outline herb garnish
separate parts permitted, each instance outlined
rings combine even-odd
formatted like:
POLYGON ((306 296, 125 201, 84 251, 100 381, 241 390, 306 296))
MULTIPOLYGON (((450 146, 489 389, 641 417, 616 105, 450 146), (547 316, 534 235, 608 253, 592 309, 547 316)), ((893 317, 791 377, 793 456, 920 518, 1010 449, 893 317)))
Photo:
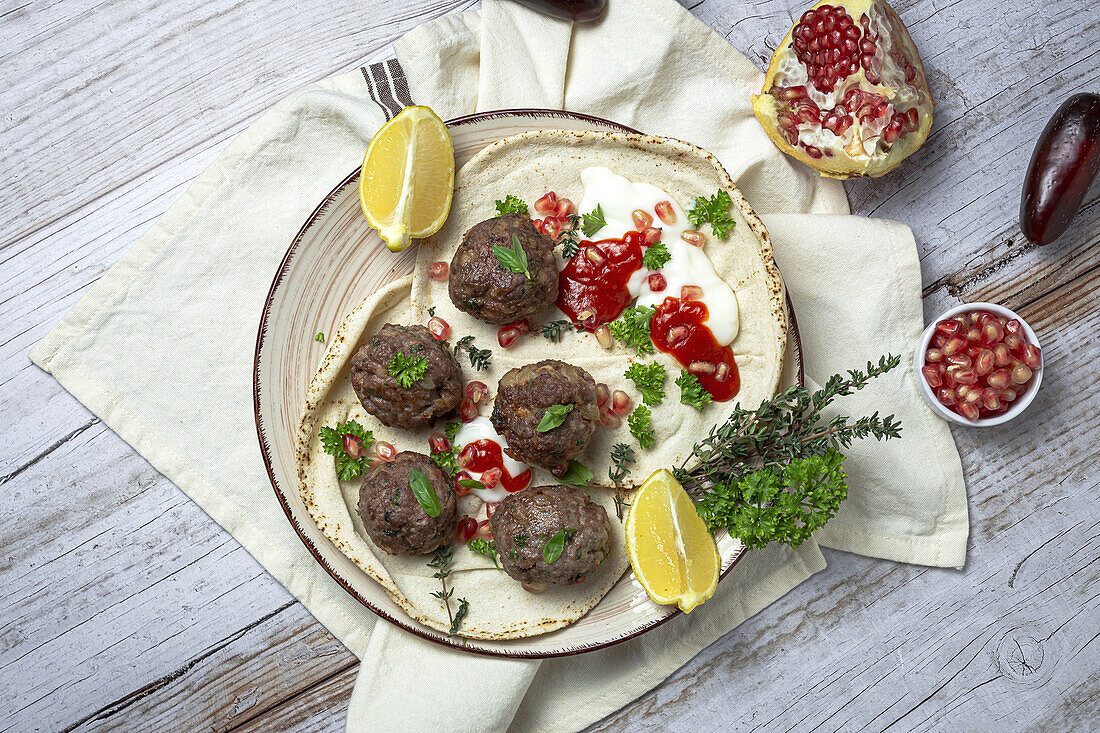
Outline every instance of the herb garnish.
POLYGON ((578 323, 565 320, 555 320, 543 324, 539 327, 540 333, 543 337, 552 342, 557 343, 561 341, 565 332, 572 329, 581 330, 583 327, 578 323))
POLYGON ((537 427, 537 431, 541 433, 549 431, 560 426, 564 421, 568 415, 574 408, 574 404, 570 403, 566 404, 557 404, 547 407, 537 427))
POLYGON ((438 517, 442 511, 441 503, 433 486, 424 474, 416 469, 410 469, 410 487, 415 497, 425 513, 432 517, 438 517))
POLYGON ((450 574, 450 567, 453 557, 453 547, 449 545, 443 545, 436 549, 432 560, 428 562, 428 566, 437 570, 432 576, 441 580, 442 590, 433 592, 431 595, 443 601, 445 605, 451 625, 447 636, 455 636, 462 621, 468 612, 469 602, 465 599, 459 599, 460 606, 456 614, 452 615, 449 599, 454 594, 454 588, 447 589, 446 579, 450 574))
POLYGON ((404 353, 397 351, 393 356, 387 367, 387 371, 396 381, 401 388, 407 389, 424 377, 429 367, 428 359, 422 355, 411 358, 406 357, 404 353))
POLYGON ((557 239, 557 243, 563 245, 562 253, 564 258, 570 259, 576 255, 579 249, 579 241, 578 228, 580 224, 581 218, 575 214, 568 215, 569 227, 561 231, 557 239))
POLYGON ((517 213, 527 216, 529 212, 527 204, 516 196, 509 194, 502 200, 496 200, 494 204, 496 208, 498 216, 502 216, 512 213, 517 213))
POLYGON ((701 514, 712 530, 725 526, 751 549, 776 540, 796 547, 832 517, 848 493, 840 450, 849 446, 854 439, 872 437, 882 441, 900 437, 901 424, 891 415, 881 419, 877 413, 853 421, 841 415, 822 423, 821 411, 837 397, 849 395, 865 386, 868 381, 899 366, 900 356, 885 356, 876 365, 868 361, 866 371, 850 370, 847 375, 833 375, 823 388, 812 393, 795 385, 749 411, 738 406, 724 424, 715 427, 693 450, 694 466, 686 468, 687 460, 673 472, 697 502, 701 514))
POLYGON ((459 484, 465 488, 473 490, 487 490, 487 488, 480 480, 470 478, 459 479, 459 484))
POLYGON ((524 534, 518 534, 513 537, 513 543, 518 546, 526 546, 528 541, 528 536, 524 534))
POLYGON ((597 204, 596 208, 591 212, 583 215, 581 228, 586 237, 591 237, 607 225, 604 216, 601 205, 597 204))
POLYGON ((624 376, 634 382, 637 389, 642 395, 643 402, 647 405, 659 405, 665 394, 663 385, 666 378, 666 371, 664 366, 655 362, 650 364, 634 363, 625 371, 624 376))
POLYGON ((485 539, 480 537, 475 537, 466 544, 472 551, 485 556, 492 560, 494 564, 499 566, 497 559, 497 549, 494 541, 485 539))
POLYGON ((614 498, 617 517, 622 521, 624 504, 628 504, 622 494, 621 489, 621 482, 629 472, 629 465, 636 462, 635 451, 625 443, 617 443, 611 448, 610 455, 613 464, 608 470, 609 479, 615 484, 616 493, 614 498))
POLYGON ((325 336, 324 332, 319 332, 315 335, 314 339, 315 341, 324 343, 323 342, 325 341, 325 336))
POLYGON ((557 479, 561 483, 569 485, 583 487, 589 485, 594 477, 593 472, 584 464, 575 460, 570 460, 568 466, 567 470, 563 476, 557 479))
POLYGON ((552 564, 556 562, 562 554, 565 544, 569 542, 574 535, 576 530, 571 528, 561 528, 543 545, 543 559, 548 564, 552 564))
POLYGON ((650 270, 656 270, 662 268, 671 258, 671 254, 666 245, 660 241, 649 246, 643 255, 642 262, 642 266, 650 270))
POLYGON ((638 440, 639 444, 643 450, 648 449, 653 446, 655 439, 654 432, 651 426, 651 412, 649 408, 644 405, 638 405, 633 411, 628 418, 628 425, 630 433, 638 440))
POLYGON ((720 188, 710 200, 700 195, 694 199, 692 208, 687 212, 688 219, 697 229, 705 223, 710 223, 715 236, 723 240, 728 238, 730 230, 735 226, 736 222, 729 214, 728 210, 732 203, 729 193, 720 188))
POLYGON ((608 325, 613 337, 625 345, 634 347, 639 355, 651 353, 655 350, 650 335, 650 322, 656 311, 656 307, 632 306, 623 311, 619 317, 608 325))
MULTIPOLYGON (((354 479, 363 473, 373 461, 365 455, 365 451, 374 441, 372 431, 366 430, 354 419, 331 427, 320 427, 319 434, 324 451, 335 457, 335 467, 339 479, 346 481, 354 479), (352 436, 360 441, 357 449, 360 455, 352 457, 345 447, 345 436, 352 436)), ((348 441, 354 445, 354 441, 348 441)))
POLYGON ((478 371, 482 371, 488 369, 491 364, 492 358, 492 352, 488 349, 479 349, 474 344, 475 337, 472 334, 459 339, 454 348, 454 352, 457 356, 460 350, 466 352, 472 366, 478 371))
POLYGON ((700 411, 713 402, 712 396, 702 386, 697 376, 690 372, 683 370, 677 378, 675 384, 681 388, 681 403, 694 407, 700 411))
POLYGON ((534 279, 528 267, 528 258, 517 235, 512 233, 512 247, 496 244, 492 245, 492 252, 500 264, 508 271, 519 274, 524 274, 527 279, 534 279))
MULTIPOLYGON (((459 607, 454 616, 451 627, 448 632, 448 636, 451 637, 455 636, 462 622, 468 613, 469 607, 469 603, 467 599, 463 598, 459 598, 459 607)), ((465 640, 462 641, 465 645, 465 640)))

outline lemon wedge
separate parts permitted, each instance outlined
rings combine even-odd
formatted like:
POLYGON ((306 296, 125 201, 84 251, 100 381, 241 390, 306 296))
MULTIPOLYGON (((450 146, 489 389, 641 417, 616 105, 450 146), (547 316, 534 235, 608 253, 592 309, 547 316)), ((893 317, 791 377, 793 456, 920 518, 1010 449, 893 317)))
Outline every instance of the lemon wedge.
POLYGON ((360 202, 370 227, 376 229, 391 251, 401 251, 408 247, 412 238, 429 237, 440 229, 447 218, 451 204, 454 184, 454 153, 452 140, 445 124, 428 106, 409 106, 384 125, 373 137, 366 153, 360 174, 360 202))
POLYGON ((652 600, 665 605, 676 604, 683 612, 689 612, 714 594, 719 578, 720 560, 716 544, 686 491, 669 471, 661 469, 651 474, 634 496, 625 525, 625 536, 630 561, 636 577, 652 600))

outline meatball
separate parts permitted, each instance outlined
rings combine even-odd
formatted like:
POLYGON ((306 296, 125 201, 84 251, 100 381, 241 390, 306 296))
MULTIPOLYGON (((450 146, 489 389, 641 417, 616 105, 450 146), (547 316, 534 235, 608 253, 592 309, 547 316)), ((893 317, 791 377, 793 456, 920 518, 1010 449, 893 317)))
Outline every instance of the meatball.
POLYGON ((438 466, 426 455, 404 450, 390 462, 378 460, 367 472, 359 492, 358 511, 370 540, 390 554, 429 554, 444 544, 456 525, 458 513, 456 495, 451 485, 438 466), (442 509, 438 516, 431 517, 419 503, 411 487, 411 470, 417 470, 426 477, 439 500, 442 509))
POLYGON ((558 294, 558 270, 553 241, 536 230, 529 217, 519 214, 508 215, 484 221, 474 226, 466 233, 451 262, 448 288, 450 297, 457 308, 480 320, 494 324, 501 324, 538 315, 555 302, 558 294), (524 272, 516 273, 506 269, 493 253, 494 244, 512 249, 514 234, 526 254, 530 279, 524 272))
POLYGON ((557 360, 544 360, 539 362, 510 370, 500 379, 491 420, 497 432, 505 438, 508 445, 507 452, 516 460, 546 467, 554 467, 565 463, 581 453, 594 432, 599 421, 595 381, 585 370, 557 360), (547 409, 554 405, 573 405, 558 427, 540 433, 538 427, 547 409))
POLYGON ((610 525, 605 508, 594 502, 581 490, 565 486, 536 486, 508 496, 500 504, 489 520, 500 563, 504 571, 511 577, 523 583, 545 583, 564 585, 580 583, 607 559, 611 548, 610 525), (546 562, 546 546, 560 531, 564 540, 562 552, 553 562, 546 562))
POLYGON ((350 364, 352 385, 364 409, 387 426, 408 429, 426 426, 453 412, 460 402, 463 394, 463 382, 461 368, 446 344, 435 339, 427 328, 419 325, 409 326, 386 324, 352 358, 350 364), (391 373, 389 368, 397 353, 410 360, 424 359, 428 363, 422 375, 408 387, 402 387, 391 373))

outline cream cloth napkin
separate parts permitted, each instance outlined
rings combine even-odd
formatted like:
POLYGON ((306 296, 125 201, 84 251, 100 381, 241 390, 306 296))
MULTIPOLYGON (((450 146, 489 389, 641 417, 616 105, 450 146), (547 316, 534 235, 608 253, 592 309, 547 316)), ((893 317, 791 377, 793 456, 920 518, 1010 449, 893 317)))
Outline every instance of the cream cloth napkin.
MULTIPOLYGON (((357 164, 371 135, 408 95, 395 63, 341 75, 307 87, 281 102, 232 143, 171 208, 32 351, 30 356, 206 510, 364 662, 349 711, 349 730, 577 729, 617 709, 663 679, 708 644, 825 566, 813 540, 794 551, 775 546, 753 553, 739 565, 707 604, 638 639, 601 652, 542 663, 479 658, 431 645, 377 620, 340 589, 302 547, 274 498, 259 455, 252 418, 251 362, 258 317, 275 269, 298 227, 321 198, 357 164)), ((901 224, 849 217, 841 186, 818 179, 774 149, 751 115, 747 96, 763 78, 751 63, 672 0, 611 0, 607 17, 595 24, 572 26, 500 0, 485 0, 482 11, 444 17, 411 32, 396 45, 414 99, 449 117, 485 109, 525 106, 563 107, 613 119, 645 131, 683 138, 715 152, 765 219, 798 316, 811 384, 890 350, 908 360, 921 326, 919 267, 912 234, 901 224)), ((903 367, 837 406, 848 413, 874 408, 897 414, 904 424, 903 441, 854 445, 847 463, 853 489, 843 511, 817 538, 825 545, 879 557, 931 565, 962 566, 967 536, 966 499, 959 460, 947 428, 920 401, 911 371, 903 367)))

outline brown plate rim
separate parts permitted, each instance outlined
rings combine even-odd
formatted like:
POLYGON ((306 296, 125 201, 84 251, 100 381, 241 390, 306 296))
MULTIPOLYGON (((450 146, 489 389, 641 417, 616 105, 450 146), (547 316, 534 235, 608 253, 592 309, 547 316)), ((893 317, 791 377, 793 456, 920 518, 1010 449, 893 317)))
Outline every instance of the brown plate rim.
MULTIPOLYGON (((260 379, 260 355, 266 337, 267 325, 276 292, 282 282, 303 235, 326 209, 338 193, 360 174, 358 167, 330 191, 308 217, 293 239, 279 265, 265 301, 257 333, 252 376, 254 417, 259 445, 267 475, 279 503, 298 537, 322 568, 350 595, 380 618, 431 642, 449 648, 489 657, 537 659, 572 656, 610 647, 637 637, 680 615, 679 609, 624 636, 581 648, 552 652, 511 652, 469 647, 431 634, 387 613, 362 596, 327 561, 293 515, 288 502, 274 475, 270 447, 264 433, 260 409, 261 392, 260 379)), ((595 116, 561 110, 530 108, 518 108, 486 111, 457 117, 445 122, 449 128, 495 119, 513 117, 555 117, 596 123, 630 133, 641 134, 633 128, 595 116)), ((790 331, 794 337, 798 371, 798 385, 805 385, 801 342, 793 307, 787 293, 787 307, 790 318, 790 331)), ((724 578, 748 552, 743 547, 719 578, 724 578)))

